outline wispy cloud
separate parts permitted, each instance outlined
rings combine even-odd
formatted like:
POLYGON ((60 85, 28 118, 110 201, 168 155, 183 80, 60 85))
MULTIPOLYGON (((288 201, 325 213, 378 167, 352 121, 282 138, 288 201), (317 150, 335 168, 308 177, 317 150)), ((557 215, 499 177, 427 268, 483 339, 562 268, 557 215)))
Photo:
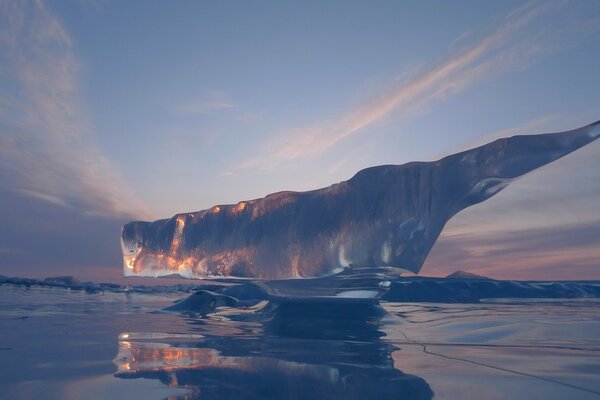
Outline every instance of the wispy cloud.
POLYGON ((113 164, 103 153, 96 141, 79 88, 80 65, 74 52, 72 39, 61 23, 42 1, 4 1, 0 6, 0 59, 2 64, 0 98, 6 111, 0 115, 0 176, 3 182, 2 190, 8 190, 56 205, 73 208, 76 212, 88 214, 144 216, 148 214, 144 205, 136 197, 119 175, 113 164))
POLYGON ((0 247, 0 254, 20 254, 21 252, 20 250, 8 247, 0 247))
POLYGON ((600 235, 600 221, 586 221, 588 222, 571 225, 509 231, 501 233, 493 232, 485 234, 477 233, 469 233, 443 236, 436 244, 422 271, 426 275, 445 275, 457 269, 467 270, 491 277, 505 279, 571 279, 574 275, 579 279, 596 279, 600 249, 597 242, 600 235))
POLYGON ((232 101, 228 99, 221 92, 211 92, 203 96, 203 98, 192 101, 184 102, 176 105, 172 108, 175 113, 182 114, 205 114, 221 110, 224 110, 233 108, 237 105, 232 101))
POLYGON ((225 100, 202 100, 178 105, 174 108, 177 112, 191 114, 201 114, 206 113, 210 111, 216 110, 233 108, 235 103, 225 100))
MULTIPOLYGON (((423 274, 445 275, 457 269, 464 269, 492 277, 511 279, 598 279, 600 223, 597 218, 600 213, 598 170, 600 172, 600 142, 595 142, 562 159, 552 163, 511 184, 506 190, 485 202, 462 212, 451 220, 442 233, 423 269, 423 274)), ((534 126, 541 127, 549 120, 553 120, 552 116, 541 116, 514 128, 492 133, 492 137, 520 134, 534 126)))
POLYGON ((376 97, 358 104, 339 116, 285 132, 280 132, 265 145, 265 154, 241 163, 236 169, 259 167, 273 167, 287 161, 318 155, 344 139, 378 122, 392 114, 396 117, 408 117, 424 111, 432 104, 461 91, 483 78, 525 65, 537 56, 578 43, 581 38, 597 33, 599 29, 589 21, 563 21, 562 25, 551 32, 539 26, 535 33, 522 34, 545 15, 558 13, 565 4, 556 2, 537 2, 533 1, 518 7, 496 22, 496 27, 467 45, 463 42, 474 38, 474 34, 464 34, 454 41, 447 56, 429 68, 376 97))

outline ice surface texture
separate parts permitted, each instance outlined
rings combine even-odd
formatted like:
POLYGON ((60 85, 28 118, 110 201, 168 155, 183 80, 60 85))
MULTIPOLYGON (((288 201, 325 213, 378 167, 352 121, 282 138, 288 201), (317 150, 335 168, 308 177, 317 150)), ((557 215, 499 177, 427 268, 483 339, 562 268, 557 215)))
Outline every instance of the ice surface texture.
POLYGON ((230 205, 221 205, 197 212, 178 214, 171 218, 150 222, 130 222, 122 228, 122 246, 125 275, 154 277, 177 274, 190 278, 221 277, 273 280, 300 277, 320 277, 335 274, 345 268, 382 266, 397 267, 418 273, 447 221, 461 210, 490 198, 502 190, 513 180, 537 168, 560 158, 600 137, 600 121, 579 129, 557 133, 517 136, 506 138, 432 162, 413 162, 402 165, 382 165, 361 170, 352 178, 325 188, 304 192, 282 192, 271 194, 263 198, 230 205))

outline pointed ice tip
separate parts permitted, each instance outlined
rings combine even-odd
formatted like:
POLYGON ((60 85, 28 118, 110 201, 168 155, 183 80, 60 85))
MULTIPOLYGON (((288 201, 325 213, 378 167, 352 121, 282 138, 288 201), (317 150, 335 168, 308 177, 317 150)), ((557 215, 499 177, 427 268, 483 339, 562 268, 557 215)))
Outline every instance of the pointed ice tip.
POLYGON ((600 120, 590 124, 590 128, 591 128, 589 133, 590 137, 594 139, 598 138, 599 135, 600 137, 600 120))

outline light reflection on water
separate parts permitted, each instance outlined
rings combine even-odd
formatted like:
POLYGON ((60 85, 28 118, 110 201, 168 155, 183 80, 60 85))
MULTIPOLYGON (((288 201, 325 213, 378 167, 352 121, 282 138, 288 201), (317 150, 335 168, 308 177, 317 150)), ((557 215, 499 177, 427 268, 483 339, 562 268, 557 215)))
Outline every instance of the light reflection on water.
POLYGON ((541 303, 529 302, 470 304, 385 303, 382 307, 349 305, 327 306, 314 304, 277 306, 264 302, 250 309, 219 308, 216 313, 205 316, 155 312, 183 295, 156 295, 88 294, 64 290, 28 289, 0 286, 0 360, 3 366, 0 384, 7 398, 42 398, 47 399, 108 398, 112 400, 139 398, 173 399, 292 398, 352 399, 356 398, 435 399, 599 399, 600 388, 600 303, 594 300, 541 303))
POLYGON ((258 309, 244 311, 225 309, 209 317, 183 316, 191 330, 199 334, 202 339, 184 339, 174 336, 160 340, 139 334, 120 341, 118 355, 114 360, 118 367, 117 378, 155 378, 167 385, 188 388, 190 392, 185 398, 336 398, 343 399, 366 398, 394 398, 421 399, 438 398, 513 398, 523 396, 533 399, 561 399, 570 396, 579 399, 600 397, 600 386, 597 381, 600 364, 598 301, 498 304, 410 304, 386 303, 381 307, 363 305, 267 304, 258 309))
POLYGON ((249 398, 298 399, 311 398, 336 399, 395 398, 432 399, 432 390, 422 378, 402 372, 394 367, 392 353, 395 347, 379 339, 385 334, 380 330, 381 318, 386 314, 382 308, 370 306, 310 305, 268 305, 252 313, 230 314, 226 317, 218 314, 208 318, 185 317, 192 330, 201 333, 202 339, 165 338, 159 340, 143 335, 128 335, 128 339, 120 341, 118 354, 114 361, 118 369, 116 376, 123 378, 155 378, 167 385, 189 388, 190 394, 186 398, 219 399, 249 398), (233 323, 240 325, 240 330, 234 331, 228 326, 233 323))

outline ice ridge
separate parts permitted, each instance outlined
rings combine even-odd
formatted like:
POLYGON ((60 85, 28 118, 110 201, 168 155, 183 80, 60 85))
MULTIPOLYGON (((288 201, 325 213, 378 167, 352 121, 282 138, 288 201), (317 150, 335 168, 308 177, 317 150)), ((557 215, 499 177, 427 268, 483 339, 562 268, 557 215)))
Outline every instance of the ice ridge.
POLYGON ((130 222, 123 227, 121 238, 125 275, 155 277, 176 274, 189 278, 248 278, 262 280, 323 277, 335 274, 347 268, 380 266, 401 268, 418 273, 447 221, 461 210, 494 196, 516 179, 533 170, 560 158, 597 139, 600 134, 600 121, 578 129, 563 132, 505 138, 431 162, 413 162, 402 165, 384 165, 363 169, 350 179, 321 189, 304 192, 278 192, 262 198, 229 205, 218 205, 203 211, 178 214, 169 219, 130 222))

